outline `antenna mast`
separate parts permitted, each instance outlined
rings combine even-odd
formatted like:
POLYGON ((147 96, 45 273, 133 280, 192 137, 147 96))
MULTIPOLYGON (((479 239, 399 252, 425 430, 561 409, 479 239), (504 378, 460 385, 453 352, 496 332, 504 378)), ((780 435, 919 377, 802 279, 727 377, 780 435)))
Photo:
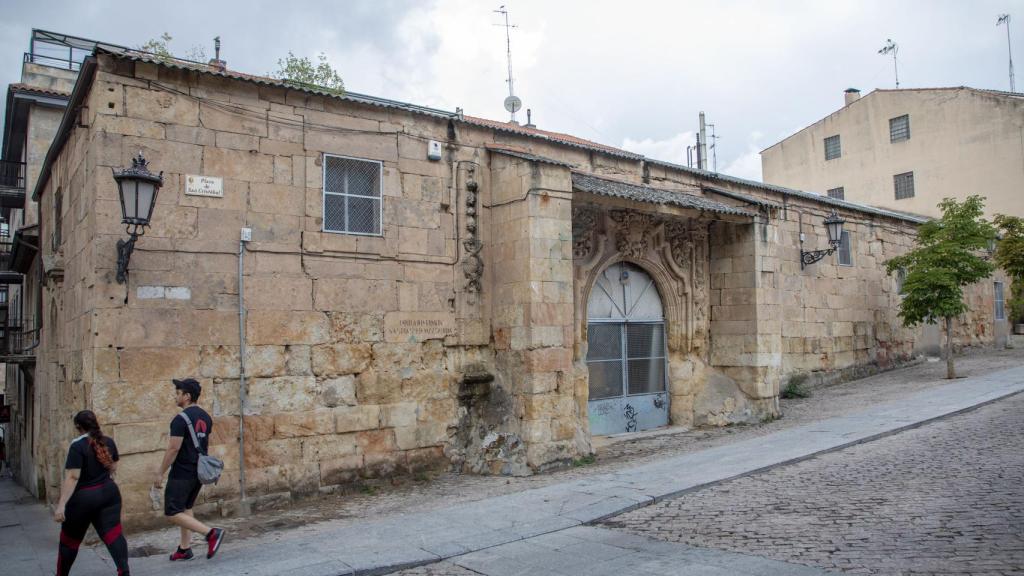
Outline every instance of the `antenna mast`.
POLYGON ((1004 24, 1006 24, 1009 59, 1009 70, 1010 92, 1016 92, 1015 87, 1015 81, 1013 64, 1012 59, 1012 51, 1010 43, 1010 14, 1002 14, 998 17, 997 26, 1004 24))
POLYGON ((892 52, 894 63, 894 68, 896 84, 896 88, 899 88, 898 70, 897 59, 898 45, 890 39, 887 39, 886 44, 883 48, 878 51, 880 55, 887 55, 892 52))
POLYGON ((509 96, 505 99, 504 104, 506 110, 510 112, 510 123, 516 123, 516 112, 521 108, 522 104, 521 100, 515 96, 511 57, 510 30, 518 25, 511 25, 509 21, 509 14, 504 4, 493 12, 503 15, 505 21, 504 26, 506 30, 507 55, 508 77, 507 82, 509 90, 509 96))

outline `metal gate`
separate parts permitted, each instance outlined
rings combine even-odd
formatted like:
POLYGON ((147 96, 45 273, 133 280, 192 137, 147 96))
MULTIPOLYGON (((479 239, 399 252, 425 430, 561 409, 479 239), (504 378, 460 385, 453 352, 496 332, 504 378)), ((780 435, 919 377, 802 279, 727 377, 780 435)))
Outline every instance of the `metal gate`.
POLYGON ((637 431, 668 425, 668 408, 666 349, 662 303, 652 278, 640 268, 627 262, 609 266, 598 278, 588 300, 588 341, 589 397, 588 408, 591 432, 594 436, 637 431))

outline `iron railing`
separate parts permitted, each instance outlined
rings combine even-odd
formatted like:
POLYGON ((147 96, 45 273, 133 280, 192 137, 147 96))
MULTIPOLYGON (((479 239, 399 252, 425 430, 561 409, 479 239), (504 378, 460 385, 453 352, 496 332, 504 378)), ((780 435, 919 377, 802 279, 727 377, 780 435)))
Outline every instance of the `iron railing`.
POLYGON ((78 71, 81 66, 81 57, 75 59, 73 53, 69 51, 69 58, 64 58, 44 55, 38 53, 28 52, 24 53, 24 62, 38 64, 54 68, 60 68, 73 71, 78 71))
POLYGON ((13 188, 24 189, 25 185, 26 163, 8 160, 0 160, 0 186, 13 188))
POLYGON ((31 354, 38 342, 39 328, 34 318, 10 318, 6 324, 0 328, 0 354, 9 355, 22 355, 31 354))

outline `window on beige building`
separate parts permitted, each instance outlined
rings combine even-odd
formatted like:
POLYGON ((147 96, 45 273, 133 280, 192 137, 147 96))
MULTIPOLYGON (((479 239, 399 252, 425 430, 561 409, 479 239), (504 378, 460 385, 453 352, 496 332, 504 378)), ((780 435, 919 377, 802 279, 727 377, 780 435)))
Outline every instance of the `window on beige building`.
POLYGON ((841 143, 839 134, 824 139, 825 157, 826 161, 841 157, 841 143))
POLYGON ((845 198, 844 187, 838 187, 827 190, 827 196, 833 198, 842 200, 845 198))
POLYGON ((896 288, 897 294, 902 296, 904 292, 904 285, 906 281, 906 275, 907 277, 906 269, 900 267, 896 272, 896 288))
POLYGON ((912 171, 905 173, 894 175, 894 183, 895 199, 898 200, 915 197, 914 180, 914 175, 912 171))
POLYGON ((324 154, 323 194, 323 231, 328 232, 368 235, 381 235, 382 205, 382 162, 324 154))
POLYGON ((891 142, 896 142, 910 139, 910 132, 909 115, 903 115, 889 120, 890 136, 891 142))
POLYGON ((995 308, 994 311, 996 320, 1006 320, 1005 309, 1005 304, 1004 287, 1003 282, 994 282, 994 304, 995 308))
POLYGON ((837 253, 838 259, 838 264, 844 266, 853 266, 852 256, 852 252, 850 232, 848 231, 842 231, 841 240, 837 253))

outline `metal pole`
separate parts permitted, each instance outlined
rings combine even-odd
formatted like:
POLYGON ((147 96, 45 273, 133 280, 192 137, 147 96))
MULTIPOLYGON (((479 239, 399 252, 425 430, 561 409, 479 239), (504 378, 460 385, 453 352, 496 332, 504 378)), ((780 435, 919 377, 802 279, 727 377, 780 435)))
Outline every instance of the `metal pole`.
POLYGON ((1007 14, 1005 20, 1006 24, 1008 45, 1009 65, 1010 92, 1015 92, 1015 79, 1012 58, 1012 52, 1010 36, 1010 16, 1007 14))
POLYGON ((239 511, 241 515, 248 515, 250 511, 246 495, 245 459, 244 450, 244 413, 247 402, 246 383, 246 310, 244 304, 244 265, 245 241, 241 239, 239 247, 238 272, 238 288, 240 345, 239 350, 240 357, 239 408, 239 472, 240 500, 239 511))
POLYGON ((894 68, 896 87, 898 90, 899 86, 898 72, 897 55, 897 50, 893 50, 894 68))

